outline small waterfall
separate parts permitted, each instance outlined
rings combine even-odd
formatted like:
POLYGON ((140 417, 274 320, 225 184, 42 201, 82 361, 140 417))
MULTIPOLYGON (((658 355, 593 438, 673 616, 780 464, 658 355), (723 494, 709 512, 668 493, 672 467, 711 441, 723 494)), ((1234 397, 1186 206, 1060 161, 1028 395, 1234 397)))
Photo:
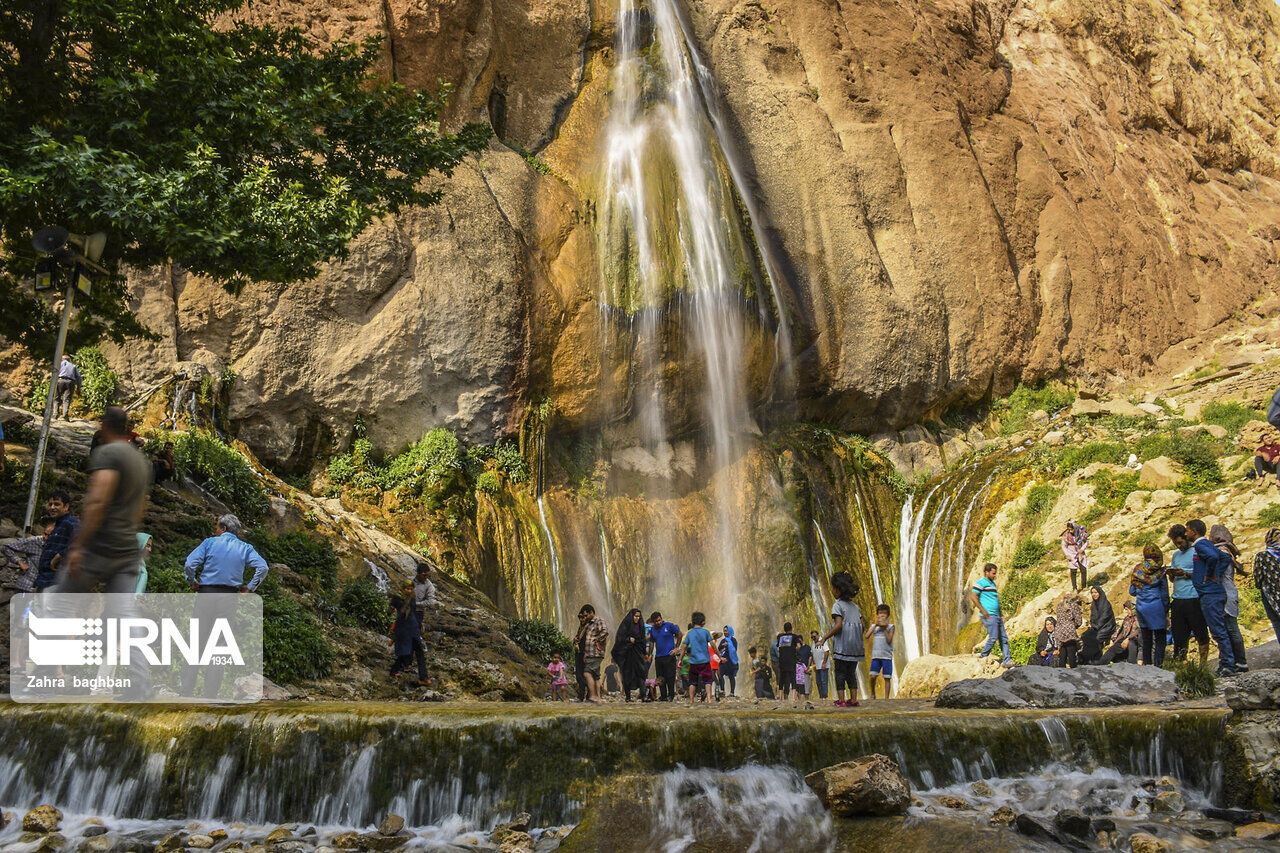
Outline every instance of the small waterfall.
POLYGON ((159 706, 120 708, 12 706, 0 709, 0 805, 18 811, 46 801, 70 812, 152 820, 168 815, 263 824, 296 821, 364 826, 377 822, 394 803, 411 826, 438 825, 456 815, 475 826, 490 826, 505 814, 529 810, 538 826, 576 822, 581 807, 571 794, 584 784, 619 773, 662 773, 677 769, 729 771, 750 763, 786 767, 803 774, 833 763, 832 742, 847 756, 890 750, 915 788, 953 785, 981 778, 1018 776, 1061 760, 1061 744, 1070 744, 1070 761, 1080 768, 1107 767, 1123 773, 1176 776, 1188 787, 1214 796, 1222 774, 1225 709, 1058 712, 1043 727, 1035 713, 888 714, 860 716, 856 727, 837 713, 755 717, 726 713, 630 714, 620 711, 574 716, 549 707, 499 715, 457 709, 440 711, 374 705, 339 711, 302 707, 187 712, 159 706))
POLYGON ((601 571, 609 606, 611 609, 613 601, 609 569, 608 548, 608 544, 605 531, 603 525, 598 524, 601 559, 601 571))
POLYGON ((654 796, 643 797, 657 812, 652 819, 652 849, 670 853, 682 853, 698 843, 700 836, 751 853, 784 853, 795 850, 831 853, 836 848, 832 817, 796 772, 784 768, 749 765, 730 771, 677 769, 660 775, 654 796))
MULTIPOLYGON (((869 533, 859 490, 855 488, 854 493, 856 504, 858 511, 859 523, 863 536, 872 578, 877 603, 884 603, 885 599, 879 574, 877 557, 869 533)), ((825 539, 823 544, 825 552, 825 539)))
MULTIPOLYGON (((810 594, 821 631, 825 632, 830 626, 830 610, 825 603, 817 577, 816 577, 812 560, 808 560, 810 594)), ((813 523, 822 554, 828 585, 831 577, 835 572, 826 538, 816 518, 813 523)))
MULTIPOLYGON (((919 539, 930 503, 939 486, 935 486, 926 496, 919 510, 913 512, 913 496, 909 495, 903 506, 899 529, 899 583, 898 598, 901 622, 906 641, 907 663, 920 656, 923 645, 922 634, 930 629, 927 621, 922 622, 918 617, 921 611, 918 561, 919 539)), ((927 603, 922 609, 927 613, 927 603)))
POLYGON ((547 542, 551 574, 555 624, 562 629, 566 626, 563 614, 560 562, 556 543, 549 524, 545 504, 545 497, 540 494, 536 501, 539 512, 539 518, 542 530, 547 542))
POLYGON ((1070 757, 1071 747, 1070 737, 1065 724, 1061 718, 1056 716, 1040 718, 1036 721, 1046 738, 1053 752, 1055 760, 1065 760, 1070 757))
POLYGON ((385 594, 389 594, 391 590, 391 581, 386 571, 376 564, 367 558, 365 558, 364 563, 375 583, 380 591, 385 594))

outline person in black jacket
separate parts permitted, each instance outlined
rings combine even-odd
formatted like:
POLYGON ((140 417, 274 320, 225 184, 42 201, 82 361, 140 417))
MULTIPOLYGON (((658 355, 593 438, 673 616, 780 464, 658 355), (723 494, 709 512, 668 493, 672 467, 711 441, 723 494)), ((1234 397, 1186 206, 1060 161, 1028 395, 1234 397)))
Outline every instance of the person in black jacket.
POLYGON ((1116 631, 1116 621, 1113 608, 1100 586, 1095 585, 1091 589, 1090 594, 1092 599, 1089 625, 1096 630, 1098 646, 1105 648, 1116 631))

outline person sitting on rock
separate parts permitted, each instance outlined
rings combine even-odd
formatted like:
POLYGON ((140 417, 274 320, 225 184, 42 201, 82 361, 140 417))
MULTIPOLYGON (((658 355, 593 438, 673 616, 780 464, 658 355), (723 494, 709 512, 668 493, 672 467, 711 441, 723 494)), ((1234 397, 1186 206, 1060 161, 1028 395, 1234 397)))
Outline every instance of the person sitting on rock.
POLYGON ((1127 600, 1123 604, 1124 615, 1111 646, 1102 657, 1101 664, 1108 665, 1118 660, 1126 660, 1130 663, 1137 663, 1139 654, 1138 623, 1133 601, 1127 600))
POLYGON ((1037 638, 1035 652, 1029 659, 1028 665, 1056 667, 1061 665, 1060 653, 1057 641, 1054 635, 1056 622, 1053 616, 1045 618, 1043 627, 1037 638))
POLYGON ((1277 466, 1280 461, 1280 438, 1274 433, 1270 433, 1264 439, 1262 444, 1256 448, 1253 461, 1254 465, 1253 475, 1257 478, 1259 488, 1264 488, 1269 484, 1280 486, 1280 475, 1277 475, 1277 466), (1268 474, 1273 476, 1268 482, 1268 474))

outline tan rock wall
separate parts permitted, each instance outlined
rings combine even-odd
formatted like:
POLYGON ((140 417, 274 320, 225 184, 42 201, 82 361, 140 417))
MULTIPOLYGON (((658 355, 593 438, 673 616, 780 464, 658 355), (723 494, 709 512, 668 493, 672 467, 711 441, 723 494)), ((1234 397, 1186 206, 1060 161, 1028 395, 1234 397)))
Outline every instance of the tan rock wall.
MULTIPOLYGON (((800 359, 801 412, 865 431, 902 427, 953 403, 1005 392, 1016 382, 1058 375, 1104 380, 1143 371, 1170 346, 1209 327, 1280 281, 1280 146, 1277 135, 1280 12, 1267 0, 1198 0, 1083 3, 1078 0, 778 0, 693 0, 688 10, 704 56, 719 83, 736 144, 749 161, 768 236, 781 252, 800 359)), ((375 443, 397 446, 442 423, 484 440, 511 430, 526 400, 550 396, 566 429, 597 425, 625 411, 626 361, 594 299, 600 288, 592 222, 600 130, 607 115, 613 9, 574 0, 387 0, 380 6, 279 0, 248 6, 250 19, 297 24, 323 44, 342 37, 387 33, 386 73, 412 86, 445 80, 456 88, 449 121, 492 119, 507 141, 538 154, 537 169, 500 145, 456 174, 440 207, 373 226, 348 259, 298 288, 252 287, 235 301, 210 284, 168 271, 137 276, 140 310, 165 343, 128 347, 116 357, 140 381, 165 370, 168 361, 196 358, 235 368, 239 376, 230 414, 247 440, 269 461, 296 459, 326 435, 344 441, 356 412, 372 419, 375 443)), ((672 363, 672 385, 700 365, 672 363)))

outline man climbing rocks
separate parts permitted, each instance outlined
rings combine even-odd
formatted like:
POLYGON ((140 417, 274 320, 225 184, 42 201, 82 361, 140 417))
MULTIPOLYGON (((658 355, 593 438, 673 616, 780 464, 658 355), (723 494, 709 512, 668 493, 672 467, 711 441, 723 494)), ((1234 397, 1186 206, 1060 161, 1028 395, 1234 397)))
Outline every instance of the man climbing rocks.
POLYGON ((70 420, 69 415, 74 395, 80 391, 82 386, 82 378, 78 369, 67 354, 63 354, 60 363, 56 380, 56 402, 60 407, 62 420, 70 420))
POLYGON ((980 614, 980 619, 988 634, 988 639, 979 656, 985 658, 990 654, 997 643, 1001 646, 1002 665, 1008 668, 1013 666, 1009 640, 1004 624, 1000 608, 998 589, 995 582, 998 570, 996 564, 988 563, 983 567, 983 576, 973 587, 970 593, 970 601, 980 614))

